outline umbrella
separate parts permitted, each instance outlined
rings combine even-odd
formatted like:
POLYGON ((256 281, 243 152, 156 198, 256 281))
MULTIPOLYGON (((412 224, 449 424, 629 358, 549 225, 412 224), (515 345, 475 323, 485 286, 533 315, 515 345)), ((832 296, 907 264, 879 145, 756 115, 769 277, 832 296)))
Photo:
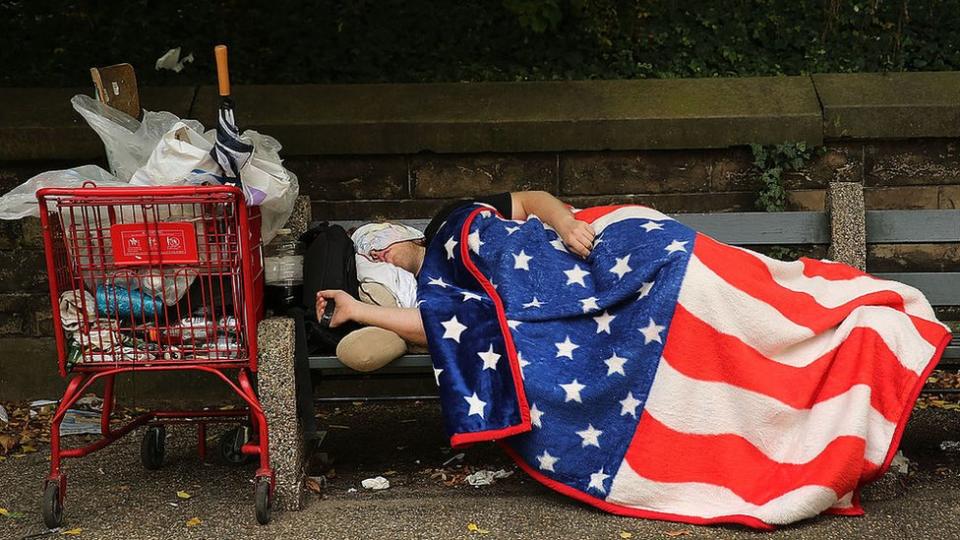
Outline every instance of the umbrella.
POLYGON ((218 44, 215 49, 220 98, 221 96, 216 134, 216 142, 210 154, 223 170, 223 179, 225 183, 235 185, 240 184, 239 171, 250 157, 253 151, 253 146, 240 140, 240 131, 236 125, 234 114, 234 104, 230 96, 230 87, 227 56, 227 46, 218 44))

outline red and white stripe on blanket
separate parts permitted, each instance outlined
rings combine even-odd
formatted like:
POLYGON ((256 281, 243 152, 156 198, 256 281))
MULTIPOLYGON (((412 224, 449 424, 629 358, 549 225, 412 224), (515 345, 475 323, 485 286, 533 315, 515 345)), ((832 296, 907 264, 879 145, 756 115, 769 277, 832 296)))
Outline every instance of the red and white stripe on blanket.
POLYGON ((684 516, 682 521, 737 521, 753 526, 787 523, 822 512, 852 515, 863 514, 857 490, 889 467, 916 396, 951 336, 919 291, 897 282, 881 280, 846 265, 806 258, 793 262, 778 261, 698 234, 680 293, 661 361, 635 434, 606 498, 606 502, 684 516), (709 454, 713 459, 690 459, 709 454))

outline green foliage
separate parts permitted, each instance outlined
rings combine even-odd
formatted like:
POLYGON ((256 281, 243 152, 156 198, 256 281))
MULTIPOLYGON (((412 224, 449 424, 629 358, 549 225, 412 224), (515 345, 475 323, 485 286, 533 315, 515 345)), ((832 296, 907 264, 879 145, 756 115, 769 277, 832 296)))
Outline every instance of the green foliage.
POLYGON ((503 0, 504 7, 516 16, 519 24, 523 28, 528 29, 538 34, 542 33, 548 29, 555 30, 563 17, 562 11, 558 0, 503 0))
MULTIPOLYGON (((797 142, 766 146, 755 144, 750 145, 754 159, 753 164, 756 171, 760 176, 761 185, 756 202, 758 209, 768 212, 778 212, 786 210, 786 191, 783 180, 784 174, 788 172, 801 170, 820 149, 816 151, 807 147, 804 142, 797 142)), ((782 260, 791 260, 796 259, 798 255, 796 251, 790 248, 782 246, 775 246, 769 249, 768 255, 774 258, 782 260)))
POLYGON ((658 78, 801 74, 823 72, 960 70, 960 0, 911 0, 869 0, 717 0, 696 3, 659 0, 319 0, 309 3, 296 0, 246 0, 98 2, 94 0, 0 0, 0 29, 7 45, 0 48, 0 86, 89 86, 88 67, 129 61, 136 67, 141 83, 151 85, 212 83, 212 45, 223 42, 231 46, 231 75, 236 83, 373 82, 658 78), (179 74, 154 70, 155 59, 177 45, 197 59, 179 74))
POLYGON ((813 150, 808 148, 804 142, 766 146, 755 144, 750 145, 754 160, 753 164, 760 176, 762 184, 756 204, 759 209, 768 212, 776 212, 786 210, 786 192, 783 182, 783 176, 785 172, 801 170, 814 154, 813 150))

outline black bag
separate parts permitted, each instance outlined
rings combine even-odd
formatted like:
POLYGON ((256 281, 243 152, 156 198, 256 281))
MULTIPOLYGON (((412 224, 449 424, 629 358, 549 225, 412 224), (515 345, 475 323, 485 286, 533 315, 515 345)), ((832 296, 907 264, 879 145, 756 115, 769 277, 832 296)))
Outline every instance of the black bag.
POLYGON ((340 226, 322 222, 304 233, 300 239, 306 248, 304 254, 303 281, 303 306, 306 314, 305 323, 307 333, 308 347, 311 353, 334 354, 337 345, 342 337, 361 326, 355 323, 349 323, 333 328, 322 328, 316 318, 315 308, 317 292, 321 290, 338 289, 344 290, 354 298, 358 298, 358 283, 354 245, 346 231, 340 226))

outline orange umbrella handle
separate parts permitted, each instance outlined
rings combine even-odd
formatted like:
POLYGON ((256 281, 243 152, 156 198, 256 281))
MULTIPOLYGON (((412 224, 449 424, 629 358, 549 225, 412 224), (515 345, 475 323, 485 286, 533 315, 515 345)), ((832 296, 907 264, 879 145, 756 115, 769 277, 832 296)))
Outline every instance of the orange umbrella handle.
POLYGON ((230 96, 230 86, 228 66, 228 53, 226 45, 217 45, 215 48, 215 55, 217 67, 217 72, 219 87, 219 92, 220 96, 230 96))

